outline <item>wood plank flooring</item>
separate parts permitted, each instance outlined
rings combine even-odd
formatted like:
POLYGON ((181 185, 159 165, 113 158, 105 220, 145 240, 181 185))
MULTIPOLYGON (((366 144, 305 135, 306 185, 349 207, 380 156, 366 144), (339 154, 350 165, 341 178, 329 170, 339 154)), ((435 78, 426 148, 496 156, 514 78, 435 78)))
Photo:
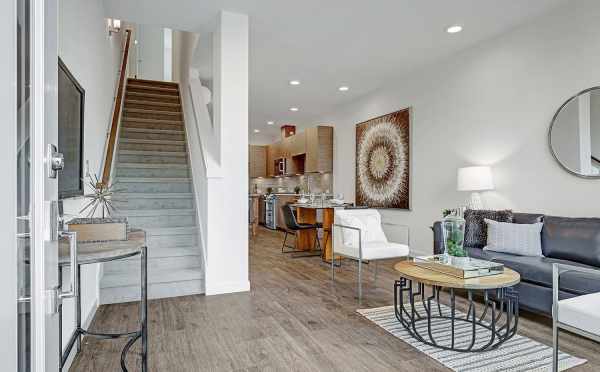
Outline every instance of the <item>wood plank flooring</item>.
MULTIPOLYGON (((393 280, 398 279, 392 268, 394 260, 380 264, 377 282, 373 284, 372 265, 366 267, 363 303, 359 305, 355 295, 356 266, 351 261, 344 261, 342 268, 336 270, 336 284, 330 282, 330 266, 324 264, 319 257, 293 259, 289 254, 283 255, 280 250, 283 234, 260 227, 250 246, 250 265, 252 292, 208 297, 199 295, 149 301, 149 371, 448 371, 443 366, 356 314, 355 309, 389 305, 393 303, 393 280)), ((71 371, 120 371, 119 359, 123 341, 85 339, 83 349, 74 362, 71 371)), ((137 303, 101 305, 93 323, 93 330, 113 331, 135 328, 137 319, 137 303)), ((561 338, 562 350, 587 359, 588 363, 571 371, 600 371, 600 345, 564 332, 561 338)), ((522 314, 519 333, 547 344, 551 343, 551 330, 549 320, 531 313, 522 314)), ((128 361, 129 371, 139 371, 136 355, 131 355, 128 361)))

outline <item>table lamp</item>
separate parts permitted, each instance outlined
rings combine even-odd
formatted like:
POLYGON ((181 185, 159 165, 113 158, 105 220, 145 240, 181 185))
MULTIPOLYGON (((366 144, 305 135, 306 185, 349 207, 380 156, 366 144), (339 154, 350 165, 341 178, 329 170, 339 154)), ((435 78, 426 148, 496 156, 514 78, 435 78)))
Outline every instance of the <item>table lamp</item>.
POLYGON ((473 166, 467 167, 459 168, 457 174, 457 191, 472 191, 469 204, 469 209, 482 209, 484 208, 480 193, 478 192, 482 191, 493 190, 494 186, 491 169, 489 166, 473 166))

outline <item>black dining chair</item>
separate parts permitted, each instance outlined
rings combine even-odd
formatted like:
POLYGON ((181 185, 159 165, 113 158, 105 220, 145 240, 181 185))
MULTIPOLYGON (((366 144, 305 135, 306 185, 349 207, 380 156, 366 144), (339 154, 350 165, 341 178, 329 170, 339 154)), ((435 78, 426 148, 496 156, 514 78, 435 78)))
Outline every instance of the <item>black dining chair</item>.
POLYGON ((295 255, 294 258, 302 257, 319 256, 321 255, 321 249, 320 242, 318 238, 318 229, 322 227, 321 223, 310 224, 302 223, 298 223, 292 207, 288 204, 281 207, 283 214, 286 227, 285 234, 282 246, 282 253, 306 253, 302 255, 295 255), (310 254, 306 251, 298 250, 296 245, 297 243, 297 232, 303 230, 315 230, 315 241, 313 247, 318 247, 317 251, 310 251, 310 254), (294 245, 286 245, 288 234, 294 235, 295 238, 294 245), (285 250, 285 248, 292 248, 292 250, 285 250))

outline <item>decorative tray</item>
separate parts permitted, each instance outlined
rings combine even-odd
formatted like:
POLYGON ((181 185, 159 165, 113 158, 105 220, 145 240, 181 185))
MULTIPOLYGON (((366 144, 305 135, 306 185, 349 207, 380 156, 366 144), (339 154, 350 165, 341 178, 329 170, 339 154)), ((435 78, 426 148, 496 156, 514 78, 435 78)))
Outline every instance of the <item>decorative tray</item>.
POLYGON ((414 260, 415 265, 435 271, 465 279, 501 274, 504 272, 504 265, 500 263, 478 259, 465 257, 457 260, 453 257, 451 258, 445 255, 441 254, 439 255, 415 257, 414 260))

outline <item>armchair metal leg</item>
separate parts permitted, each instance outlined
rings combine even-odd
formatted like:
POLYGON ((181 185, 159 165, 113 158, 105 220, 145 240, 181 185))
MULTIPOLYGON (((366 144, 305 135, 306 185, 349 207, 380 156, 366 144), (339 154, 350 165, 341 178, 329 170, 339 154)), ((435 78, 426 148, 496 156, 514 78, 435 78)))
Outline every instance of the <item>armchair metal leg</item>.
POLYGON ((374 280, 375 284, 377 282, 378 270, 378 261, 375 261, 374 264, 375 268, 374 266, 374 280))
POLYGON ((359 258, 358 263, 358 297, 359 303, 361 302, 362 298, 362 260, 363 259, 359 258))
POLYGON ((553 362, 552 371, 554 372, 558 372, 558 361, 559 345, 558 341, 559 331, 558 327, 556 323, 556 319, 553 319, 553 362))

